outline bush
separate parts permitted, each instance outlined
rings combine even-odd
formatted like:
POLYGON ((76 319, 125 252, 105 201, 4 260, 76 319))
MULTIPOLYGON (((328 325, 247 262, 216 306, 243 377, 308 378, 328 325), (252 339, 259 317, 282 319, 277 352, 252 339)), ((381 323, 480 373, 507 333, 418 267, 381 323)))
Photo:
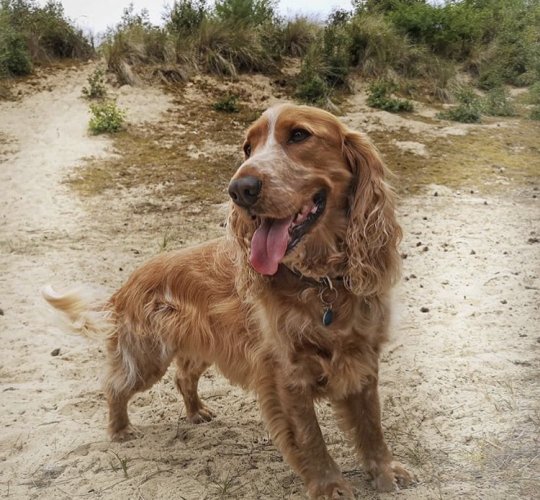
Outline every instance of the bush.
POLYGON ((172 6, 165 14, 167 21, 166 27, 169 32, 185 36, 189 36, 198 30, 201 24, 208 14, 206 0, 180 0, 174 2, 172 6))
POLYGON ((455 95, 456 99, 459 103, 459 105, 437 115, 440 118, 465 123, 476 123, 481 121, 481 112, 482 104, 479 98, 471 87, 464 86, 456 88, 455 95))
POLYGON ((531 105, 532 103, 532 107, 529 117, 534 120, 540 120, 540 82, 537 82, 529 88, 528 95, 528 101, 531 105))
POLYGON ((240 111, 240 109, 237 102, 238 98, 237 96, 229 94, 224 97, 213 104, 213 109, 220 112, 231 113, 236 113, 240 111))
POLYGON ((279 46, 278 49, 283 55, 294 57, 300 57, 305 56, 309 48, 315 41, 321 28, 305 17, 296 17, 295 19, 287 21, 284 25, 279 28, 277 33, 279 46))
POLYGON ((413 105, 410 101, 401 99, 392 98, 391 94, 398 90, 398 86, 394 82, 387 80, 379 80, 369 85, 368 92, 367 104, 372 107, 395 113, 405 111, 413 111, 413 105))
POLYGON ((330 93, 330 89, 323 79, 317 75, 313 74, 309 76, 304 76, 298 85, 295 94, 296 97, 302 101, 312 104, 324 104, 330 93))
POLYGON ((123 128, 125 120, 125 112, 117 106, 114 101, 104 101, 99 103, 90 104, 91 118, 89 122, 89 128, 92 134, 96 135, 103 133, 114 133, 119 131, 123 128))
MULTIPOLYGON (((14 32, 9 27, 5 30, 0 30, 0 77, 15 76, 29 75, 32 71, 32 64, 29 52, 25 41, 21 35, 14 32)), ((2 27, 0 22, 0 28, 2 27)))
POLYGON ((225 22, 238 26, 240 25, 244 26, 248 25, 255 26, 273 22, 275 18, 275 6, 277 2, 273 0, 218 0, 215 4, 215 12, 218 19, 225 22))
POLYGON ((0 77, 30 74, 33 64, 47 62, 55 58, 86 58, 93 55, 93 48, 82 32, 74 27, 70 20, 64 16, 63 8, 60 2, 49 1, 42 7, 32 0, 1 0, 0 5, 0 77))
POLYGON ((482 110, 485 114, 493 116, 511 116, 515 115, 515 109, 510 101, 508 92, 502 87, 496 87, 488 92, 482 103, 482 110))
POLYGON ((405 73, 413 71, 411 56, 411 46, 406 36, 401 35, 389 21, 379 14, 359 14, 352 18, 347 30, 350 42, 349 52, 351 65, 357 67, 367 77, 380 77, 386 74, 390 69, 400 73, 405 73))
POLYGON ((88 87, 83 87, 82 92, 83 96, 88 99, 100 99, 105 97, 107 91, 104 78, 105 74, 103 69, 97 68, 87 79, 88 83, 88 87))

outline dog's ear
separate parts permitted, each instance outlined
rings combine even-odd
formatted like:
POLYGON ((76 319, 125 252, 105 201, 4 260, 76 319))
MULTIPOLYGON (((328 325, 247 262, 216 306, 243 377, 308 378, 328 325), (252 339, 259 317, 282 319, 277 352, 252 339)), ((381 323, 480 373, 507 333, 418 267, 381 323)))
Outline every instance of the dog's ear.
POLYGON ((349 220, 346 236, 346 250, 348 259, 345 283, 353 293, 366 296, 377 294, 387 290, 398 280, 400 269, 400 258, 397 247, 402 235, 401 229, 396 220, 395 211, 394 193, 386 182, 387 171, 375 147, 361 134, 347 130, 344 136, 343 149, 346 160, 353 174, 349 196, 349 220))
POLYGON ((254 284, 257 280, 257 274, 253 269, 249 261, 250 251, 250 239, 254 231, 253 222, 249 220, 247 215, 239 213, 239 209, 231 202, 229 202, 229 209, 227 223, 227 238, 235 242, 233 245, 228 245, 232 252, 231 259, 235 268, 235 282, 238 290, 243 290, 244 294, 248 295, 254 284))

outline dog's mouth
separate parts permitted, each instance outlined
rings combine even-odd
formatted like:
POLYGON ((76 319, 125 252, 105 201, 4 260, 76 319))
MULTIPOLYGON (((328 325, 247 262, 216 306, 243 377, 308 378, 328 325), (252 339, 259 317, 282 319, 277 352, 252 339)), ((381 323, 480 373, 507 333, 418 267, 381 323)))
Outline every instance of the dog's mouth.
POLYGON ((273 275, 277 272, 279 264, 285 255, 292 250, 313 227, 325 210, 327 196, 326 191, 322 190, 315 194, 309 202, 303 205, 300 211, 288 217, 280 219, 265 217, 258 217, 259 225, 252 236, 250 262, 254 269, 262 275, 273 275))

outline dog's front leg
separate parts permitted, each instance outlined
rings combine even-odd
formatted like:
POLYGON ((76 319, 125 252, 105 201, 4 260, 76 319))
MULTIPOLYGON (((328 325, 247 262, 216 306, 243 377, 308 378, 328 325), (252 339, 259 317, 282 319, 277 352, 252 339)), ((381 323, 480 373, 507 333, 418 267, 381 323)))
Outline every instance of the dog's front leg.
POLYGON ((337 465, 328 453, 315 413, 312 394, 308 389, 292 386, 279 371, 275 366, 270 366, 262 379, 257 390, 263 418, 274 443, 280 450, 287 461, 303 480, 311 498, 354 498, 351 488, 342 475, 337 465))
POLYGON ((370 379, 359 393, 351 394, 343 399, 333 402, 341 426, 352 438, 355 448, 363 460, 368 473, 373 477, 375 487, 379 491, 393 491, 399 486, 407 487, 414 480, 414 476, 401 465, 393 460, 393 456, 384 439, 381 423, 381 415, 378 391, 378 380, 376 376, 370 379))

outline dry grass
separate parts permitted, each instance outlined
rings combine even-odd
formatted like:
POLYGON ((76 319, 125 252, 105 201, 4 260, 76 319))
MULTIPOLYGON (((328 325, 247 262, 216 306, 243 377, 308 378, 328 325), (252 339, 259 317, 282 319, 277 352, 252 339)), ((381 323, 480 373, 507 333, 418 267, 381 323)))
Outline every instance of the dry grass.
POLYGON ((540 147, 537 139, 540 134, 540 124, 519 120, 505 119, 504 126, 493 128, 479 127, 471 130, 468 134, 460 136, 437 137, 424 135, 419 137, 405 129, 391 133, 382 131, 369 133, 371 138, 382 153, 385 160, 397 177, 394 183, 400 192, 416 192, 425 185, 440 184, 453 188, 473 188, 480 187, 485 191, 497 191, 506 186, 511 179, 522 183, 530 183, 537 179, 539 164, 540 147), (430 159, 425 159, 410 152, 405 152, 396 145, 394 141, 417 141, 426 144, 430 159))
MULTIPOLYGON (((232 115, 224 114, 214 110, 211 103, 217 91, 212 87, 201 83, 208 100, 203 102, 189 102, 180 92, 175 101, 175 108, 169 112, 167 120, 151 127, 141 128, 132 127, 116 135, 114 144, 117 155, 106 161, 92 161, 72 175, 68 182, 82 195, 97 195, 108 189, 114 190, 141 187, 155 188, 163 199, 179 195, 187 204, 201 202, 208 204, 222 203, 227 200, 226 188, 242 157, 240 147, 245 129, 261 112, 241 105, 239 112, 232 115)), ((162 210, 163 206, 150 203, 139 206, 137 210, 148 211, 162 210)))

